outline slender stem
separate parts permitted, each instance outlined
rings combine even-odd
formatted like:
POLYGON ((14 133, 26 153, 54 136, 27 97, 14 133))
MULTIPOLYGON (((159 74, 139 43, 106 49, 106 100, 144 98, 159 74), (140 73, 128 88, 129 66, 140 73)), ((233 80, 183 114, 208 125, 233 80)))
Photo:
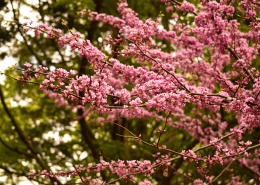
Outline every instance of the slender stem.
POLYGON ((123 126, 116 123, 113 124, 117 124, 120 127, 124 129, 132 135, 127 137, 131 137, 138 140, 144 144, 145 144, 151 147, 156 148, 159 150, 163 151, 167 151, 180 156, 189 158, 193 158, 193 157, 180 153, 170 149, 160 147, 155 144, 152 144, 141 139, 142 138, 137 136, 128 129, 123 126))
POLYGON ((84 182, 84 180, 80 174, 80 173, 77 169, 76 165, 73 164, 73 166, 75 170, 80 178, 80 179, 82 182, 83 184, 84 182))
MULTIPOLYGON (((214 143, 206 145, 194 150, 194 152, 196 152, 209 147, 214 145, 214 143)), ((230 133, 226 135, 217 140, 217 142, 218 142, 234 134, 232 133, 230 133)))
MULTIPOLYGON (((254 78, 247 68, 245 67, 243 67, 243 71, 249 76, 250 80, 254 83, 254 78)), ((240 59, 234 50, 233 50, 229 47, 227 47, 227 49, 233 56, 236 60, 239 60, 240 59)))
POLYGON ((166 127, 167 124, 168 120, 168 119, 171 113, 169 113, 166 117, 164 128, 161 130, 160 129, 159 137, 157 143, 157 147, 159 147, 159 143, 161 138, 161 136, 166 130, 165 131, 166 127))
MULTIPOLYGON (((166 69, 162 66, 160 64, 160 68, 165 72, 170 75, 176 80, 179 85, 189 93, 190 93, 190 90, 188 89, 187 88, 184 84, 182 84, 176 76, 172 73, 166 69)), ((142 54, 148 58, 153 61, 157 64, 159 64, 159 62, 155 59, 148 55, 141 49, 139 45, 132 41, 128 39, 125 39, 128 41, 132 43, 139 49, 142 54)))
POLYGON ((234 161, 233 160, 227 165, 229 166, 227 166, 221 171, 217 177, 212 180, 210 184, 211 184, 217 180, 222 174, 223 176, 223 174, 231 165, 234 161))
POLYGON ((244 154, 246 150, 247 151, 250 151, 248 150, 254 149, 260 147, 260 143, 258 144, 257 144, 253 146, 246 148, 245 151, 240 152, 236 154, 223 157, 223 158, 227 158, 239 156, 244 154))

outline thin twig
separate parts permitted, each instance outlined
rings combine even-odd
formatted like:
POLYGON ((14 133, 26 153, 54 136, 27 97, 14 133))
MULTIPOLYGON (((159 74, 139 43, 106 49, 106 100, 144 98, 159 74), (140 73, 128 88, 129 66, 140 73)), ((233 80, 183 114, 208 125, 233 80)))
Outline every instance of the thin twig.
MULTIPOLYGON (((254 83, 254 78, 247 68, 245 67, 243 67, 243 71, 249 76, 250 80, 254 83)), ((240 59, 236 53, 236 52, 231 49, 230 47, 226 47, 228 51, 232 54, 235 59, 238 60, 240 59)))
MULTIPOLYGON (((177 81, 179 85, 189 93, 190 93, 190 90, 188 89, 187 88, 184 84, 182 84, 176 76, 172 73, 166 69, 162 66, 160 64, 160 68, 165 72, 170 75, 177 81)), ((148 55, 141 49, 139 45, 132 41, 126 38, 126 40, 132 43, 139 49, 142 54, 148 58, 153 61, 157 64, 159 64, 159 62, 155 59, 148 55)))
POLYGON ((167 151, 180 156, 194 159, 194 157, 189 156, 175 151, 170 149, 160 147, 155 144, 152 144, 141 139, 142 138, 137 136, 128 129, 125 127, 116 123, 113 123, 124 129, 128 132, 133 136, 132 138, 139 140, 141 143, 142 141, 142 143, 154 148, 157 148, 158 150, 167 151))
MULTIPOLYGON (((206 145, 196 149, 193 151, 196 152, 206 148, 210 147, 214 145, 214 143, 213 143, 206 145)), ((230 133, 226 135, 217 140, 215 143, 220 141, 234 134, 235 133, 230 133)))
POLYGON ((227 158, 239 156, 244 154, 245 152, 250 150, 253 149, 260 147, 260 143, 258 144, 257 144, 253 146, 247 148, 243 151, 233 155, 225 156, 222 158, 227 158))
POLYGON ((210 184, 211 184, 217 180, 225 171, 229 168, 234 161, 233 160, 227 165, 229 166, 227 166, 221 171, 217 177, 212 180, 210 184))
POLYGON ((80 178, 80 180, 81 180, 83 184, 85 184, 84 180, 77 169, 76 165, 73 164, 73 166, 75 170, 80 178))
POLYGON ((159 147, 159 143, 161 138, 161 136, 166 130, 165 131, 166 127, 167 124, 168 120, 168 119, 171 113, 169 111, 169 113, 166 117, 165 124, 163 129, 159 131, 159 137, 157 143, 157 147, 159 147))

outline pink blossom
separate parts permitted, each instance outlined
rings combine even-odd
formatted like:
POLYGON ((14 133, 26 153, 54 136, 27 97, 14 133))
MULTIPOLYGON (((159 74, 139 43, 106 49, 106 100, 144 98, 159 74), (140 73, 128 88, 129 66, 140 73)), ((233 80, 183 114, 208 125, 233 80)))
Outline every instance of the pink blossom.
POLYGON ((137 184, 139 185, 151 185, 153 184, 149 181, 145 180, 146 181, 142 181, 137 184))
POLYGON ((195 10, 195 6, 192 4, 186 1, 184 1, 180 7, 180 10, 190 12, 194 12, 195 10))
MULTIPOLYGON (((42 175, 46 177, 77 176, 79 172, 95 173, 104 172, 111 174, 129 182, 134 182, 136 175, 150 176, 160 167, 167 167, 174 163, 174 159, 182 158, 193 164, 204 178, 193 180, 194 184, 213 183, 214 179, 211 175, 211 170, 216 166, 224 168, 231 161, 236 160, 258 174, 260 161, 256 156, 253 160, 252 155, 259 156, 259 150, 251 148, 256 145, 254 140, 250 141, 251 135, 259 125, 260 85, 259 70, 254 64, 259 54, 260 24, 256 21, 259 8, 254 5, 255 1, 244 0, 239 3, 235 13, 242 11, 249 24, 246 32, 241 29, 240 22, 235 19, 233 1, 209 1, 203 0, 196 6, 186 1, 179 3, 168 0, 160 0, 166 4, 166 13, 171 12, 175 8, 186 13, 191 13, 195 20, 191 24, 181 23, 178 16, 174 16, 174 22, 164 29, 161 19, 141 19, 135 11, 129 7, 127 1, 121 0, 117 3, 120 16, 109 15, 88 10, 88 17, 90 21, 97 21, 108 24, 117 29, 118 33, 116 38, 109 36, 104 44, 109 44, 111 48, 119 46, 117 51, 113 51, 117 56, 104 51, 99 47, 84 39, 83 35, 75 31, 65 34, 58 29, 54 29, 45 24, 40 24, 33 28, 36 36, 43 33, 58 43, 60 47, 67 47, 80 57, 85 57, 90 64, 91 74, 78 75, 75 71, 60 69, 50 71, 46 68, 41 66, 36 67, 26 63, 23 75, 19 80, 24 82, 29 81, 36 77, 39 82, 40 89, 57 104, 73 109, 80 108, 85 111, 83 117, 88 117, 93 123, 102 124, 115 121, 119 117, 130 118, 142 118, 144 124, 150 119, 160 123, 165 123, 165 128, 171 127, 189 134, 195 140, 199 142, 194 149, 188 148, 181 148, 176 151, 171 150, 171 145, 153 142, 149 143, 149 138, 129 132, 129 138, 152 147, 156 150, 153 160, 132 160, 102 161, 95 163, 90 163, 86 166, 76 166, 77 170, 56 172, 40 171, 35 175, 42 175), (213 152, 206 155, 202 150, 213 152), (93 113, 96 116, 87 116, 93 113)), ((227 183, 240 184, 239 179, 230 169, 227 183)), ((100 179, 93 178, 87 174, 83 180, 90 184, 103 184, 100 179)), ((167 129, 160 129, 157 134, 161 136, 167 129)), ((153 183, 145 180, 138 183, 142 185, 153 183)))

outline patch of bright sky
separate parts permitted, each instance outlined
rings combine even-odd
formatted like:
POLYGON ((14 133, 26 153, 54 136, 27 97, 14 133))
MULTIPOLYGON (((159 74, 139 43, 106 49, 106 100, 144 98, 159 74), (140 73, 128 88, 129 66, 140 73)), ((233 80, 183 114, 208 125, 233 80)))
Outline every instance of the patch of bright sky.
MULTIPOLYGON (((20 16, 19 19, 20 22, 23 23, 31 21, 34 23, 36 23, 39 19, 38 20, 39 13, 34 11, 33 10, 33 9, 27 6, 23 5, 20 8, 21 15, 25 15, 24 16, 20 16), (22 14, 25 13, 26 11, 26 14, 22 14)), ((17 62, 16 59, 10 56, 6 56, 1 62, 0 60, 0 73, 4 73, 6 69, 13 66, 18 63, 17 62)), ((0 14, 3 16, 4 20, 2 24, 0 25, 3 26, 8 27, 8 24, 12 24, 13 16, 13 12, 11 11, 7 12, 0 11, 0 14)), ((0 84, 4 85, 4 81, 6 78, 5 76, 1 74, 0 77, 0 84)), ((33 4, 35 5, 39 2, 35 0, 28 0, 26 2, 29 4, 33 4)), ((5 46, 1 47, 0 48, 2 52, 7 52, 8 54, 8 48, 5 46)), ((16 39, 21 40, 22 40, 22 38, 18 33, 16 36, 16 39)), ((18 7, 17 3, 14 2, 13 5, 16 10, 18 7)), ((11 10, 12 8, 10 3, 8 3, 7 6, 7 8, 11 10)))
MULTIPOLYGON (((37 23, 39 19, 39 13, 34 11, 31 7, 25 5, 21 5, 19 11, 21 12, 21 16, 19 18, 19 22, 22 23, 28 22, 31 21, 34 23, 37 23)), ((13 11, 8 11, 10 12, 0 12, 0 13, 3 17, 5 21, 12 21, 13 19, 13 11)), ((35 5, 38 4, 36 0, 27 0, 26 2, 29 4, 35 5)), ((19 8, 18 7, 17 3, 14 2, 13 4, 14 8, 15 9, 19 8)), ((12 10, 12 7, 10 3, 8 3, 7 6, 8 9, 12 10)))
MULTIPOLYGON (((32 182, 27 180, 27 178, 23 177, 18 177, 21 182, 20 182, 16 185, 38 185, 40 184, 34 181, 32 184, 32 182)), ((1 176, 0 178, 0 182, 6 182, 7 178, 6 176, 1 176)))
MULTIPOLYGON (((9 57, 5 57, 4 60, 0 61, 0 73, 4 73, 5 71, 6 70, 11 67, 15 65, 16 63, 17 65, 17 61, 12 57, 8 56, 9 57)), ((0 84, 3 85, 4 83, 5 78, 6 80, 6 76, 4 74, 0 74, 0 84)))
POLYGON ((71 138, 69 134, 65 134, 63 137, 59 136, 59 132, 57 131, 50 131, 47 133, 43 134, 43 138, 47 140, 51 139, 55 140, 53 141, 57 143, 57 144, 61 142, 61 141, 65 143, 71 141, 71 138))
MULTIPOLYGON (((0 182, 5 182, 7 180, 7 176, 0 176, 0 182)), ((4 171, 2 170, 0 170, 0 173, 4 173, 4 171)))
POLYGON ((36 183, 32 184, 31 182, 26 180, 26 181, 19 182, 17 185, 38 185, 38 183, 36 183))

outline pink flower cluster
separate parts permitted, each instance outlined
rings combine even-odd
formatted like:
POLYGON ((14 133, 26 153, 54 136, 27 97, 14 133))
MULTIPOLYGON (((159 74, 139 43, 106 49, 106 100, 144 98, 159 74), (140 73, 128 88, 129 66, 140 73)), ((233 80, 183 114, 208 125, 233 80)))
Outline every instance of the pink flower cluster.
MULTIPOLYGON (((37 176, 43 176, 46 178, 72 177, 79 176, 82 172, 86 173, 86 177, 82 177, 83 182, 87 182, 91 184, 96 184, 105 183, 100 180, 101 179, 96 178, 92 178, 91 174, 96 173, 94 174, 98 173, 102 171, 106 171, 107 174, 111 173, 116 175, 122 179, 131 181, 135 181, 134 180, 131 174, 142 174, 145 176, 149 176, 154 173, 154 171, 152 167, 154 164, 147 160, 141 161, 131 160, 133 161, 122 161, 122 160, 107 162, 103 160, 100 163, 96 164, 89 163, 87 167, 85 167, 82 165, 77 165, 75 166, 75 170, 68 171, 50 172, 46 170, 40 171, 39 170, 37 174, 32 171, 30 171, 30 173, 29 177, 32 179, 36 177, 37 176)), ((144 181, 143 183, 145 184, 150 183, 149 181, 144 181)))
MULTIPOLYGON (((90 21, 99 21, 109 24, 118 29, 118 35, 116 39, 110 38, 107 42, 113 45, 121 43, 117 52, 118 57, 114 58, 92 45, 89 40, 83 40, 81 34, 77 32, 63 34, 59 29, 52 29, 44 24, 37 25, 34 30, 36 36, 42 32, 48 35, 51 39, 55 39, 61 47, 68 46, 80 56, 85 57, 91 65, 94 74, 77 76, 73 71, 69 72, 63 69, 59 69, 49 72, 47 68, 40 66, 34 70, 30 64, 25 65, 26 69, 21 80, 30 82, 33 73, 37 79, 41 76, 45 78, 40 84, 40 88, 60 105, 85 108, 91 105, 99 113, 103 113, 97 120, 104 122, 113 122, 118 116, 130 118, 153 118, 158 121, 166 121, 169 126, 186 131, 206 147, 194 150, 189 149, 179 152, 170 150, 168 145, 162 147, 142 141, 139 137, 133 137, 137 140, 156 148, 160 151, 166 151, 171 154, 163 155, 156 159, 156 164, 165 165, 170 165, 172 161, 171 155, 176 155, 199 165, 203 162, 209 167, 216 165, 226 165, 236 160, 248 166, 254 163, 259 164, 259 160, 249 158, 253 150, 260 145, 255 141, 246 141, 246 134, 250 133, 260 126, 260 70, 252 66, 259 53, 260 24, 256 20, 257 1, 242 0, 239 5, 244 8, 245 18, 249 18, 251 30, 247 32, 240 31, 238 21, 233 18, 235 10, 231 2, 221 1, 202 1, 199 7, 185 1, 179 4, 174 1, 160 0, 168 5, 172 4, 179 10, 192 13, 194 17, 194 24, 186 25, 175 19, 176 23, 167 30, 163 28, 160 20, 141 20, 136 12, 128 7, 127 1, 122 0, 117 3, 121 18, 109 15, 88 11, 90 21), (215 151, 210 155, 203 155, 198 152, 206 148, 210 148, 215 151), (165 42, 170 46, 173 52, 168 52, 160 45, 165 42), (225 118, 225 113, 233 118, 225 118)), ((50 177, 62 175, 77 175, 77 171, 84 170, 88 173, 104 171, 117 175, 121 178, 132 180, 132 173, 141 173, 145 175, 152 175, 157 166, 148 161, 123 161, 119 160, 110 162, 102 161, 96 165, 90 164, 85 168, 81 167, 72 172, 53 174, 45 171, 38 174, 50 177)), ((205 176, 206 182, 212 183, 214 179, 208 175, 208 170, 200 166, 197 171, 205 176)), ((259 173, 259 166, 255 165, 251 168, 254 172, 259 173)), ((193 184, 203 184, 202 179, 196 179, 193 184)), ((147 181, 141 181, 139 185, 152 184, 147 181)), ((99 179, 92 179, 92 184, 99 182, 99 179)), ((237 177, 233 176, 230 181, 235 181, 237 177)), ((91 181, 87 176, 86 181, 91 181)))
POLYGON ((179 9, 185 12, 189 12, 193 13, 195 10, 195 6, 192 4, 186 1, 184 1, 180 7, 179 9))

